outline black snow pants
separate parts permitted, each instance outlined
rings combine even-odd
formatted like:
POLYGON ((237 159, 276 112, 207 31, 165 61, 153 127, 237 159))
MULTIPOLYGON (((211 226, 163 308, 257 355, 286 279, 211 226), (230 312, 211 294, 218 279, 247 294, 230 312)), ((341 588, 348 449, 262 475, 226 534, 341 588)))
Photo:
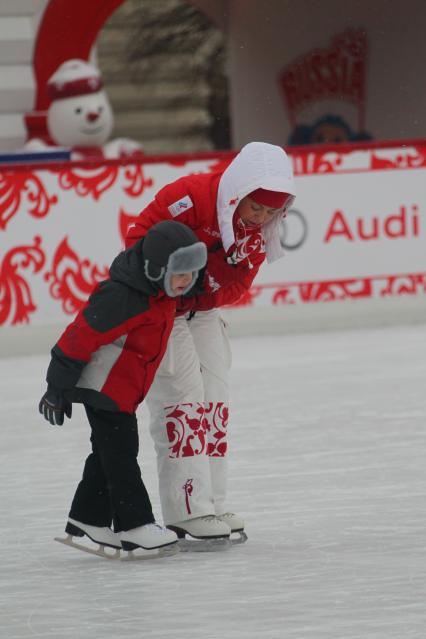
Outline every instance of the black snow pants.
POLYGON ((113 523, 115 532, 125 531, 154 521, 150 499, 141 477, 141 473, 137 458, 139 447, 139 441, 136 415, 122 412, 111 412, 85 405, 86 412, 91 429, 92 452, 86 460, 82 478, 73 499, 69 515, 73 519, 93 526, 108 527, 113 523))

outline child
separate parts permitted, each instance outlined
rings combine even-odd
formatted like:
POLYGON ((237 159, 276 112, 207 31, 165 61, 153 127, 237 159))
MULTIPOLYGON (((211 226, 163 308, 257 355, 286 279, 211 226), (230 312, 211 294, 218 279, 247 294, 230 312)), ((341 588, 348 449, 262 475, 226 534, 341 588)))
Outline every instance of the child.
POLYGON ((75 493, 65 531, 71 536, 66 543, 79 547, 73 543, 72 536, 86 536, 102 546, 96 553, 105 556, 103 546, 132 550, 138 547, 151 550, 169 546, 178 540, 175 533, 155 523, 150 500, 142 480, 138 461, 138 435, 135 411, 146 395, 165 351, 174 320, 177 298, 190 291, 200 270, 206 263, 206 247, 186 225, 173 221, 165 221, 154 225, 148 233, 131 248, 119 254, 112 264, 108 279, 99 284, 75 319, 67 328, 51 351, 52 357, 47 373, 48 389, 40 401, 39 410, 51 424, 63 425, 64 415, 71 418, 72 402, 83 403, 91 429, 92 451, 86 461, 82 478, 75 493), (110 530, 113 520, 115 532, 110 530))

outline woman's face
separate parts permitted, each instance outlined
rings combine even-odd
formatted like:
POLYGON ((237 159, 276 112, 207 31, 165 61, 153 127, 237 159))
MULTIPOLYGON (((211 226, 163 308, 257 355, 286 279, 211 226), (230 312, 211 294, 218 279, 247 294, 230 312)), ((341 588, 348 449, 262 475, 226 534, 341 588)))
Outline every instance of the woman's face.
POLYGON ((257 203, 248 196, 246 196, 240 202, 236 210, 245 226, 253 228, 261 226, 277 215, 281 214, 283 209, 281 208, 271 208, 257 203))

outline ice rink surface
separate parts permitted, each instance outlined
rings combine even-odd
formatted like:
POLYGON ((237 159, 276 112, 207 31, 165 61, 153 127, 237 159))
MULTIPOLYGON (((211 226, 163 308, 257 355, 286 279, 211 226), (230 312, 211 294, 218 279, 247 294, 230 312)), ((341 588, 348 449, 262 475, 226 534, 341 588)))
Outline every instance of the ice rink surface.
MULTIPOLYGON (((49 356, 0 360, 1 429, 0 492, 0 639, 50 638, 55 639, 167 639, 424 639, 426 635, 426 327, 420 326, 233 340, 232 403, 229 507, 245 517, 249 542, 224 553, 181 553, 175 557, 147 562, 111 562, 70 549, 52 541, 63 530, 68 509, 88 448, 88 429, 80 406, 62 428, 49 426, 36 412, 49 356)), ((143 408, 140 414, 142 471, 159 517, 154 455, 143 408)))

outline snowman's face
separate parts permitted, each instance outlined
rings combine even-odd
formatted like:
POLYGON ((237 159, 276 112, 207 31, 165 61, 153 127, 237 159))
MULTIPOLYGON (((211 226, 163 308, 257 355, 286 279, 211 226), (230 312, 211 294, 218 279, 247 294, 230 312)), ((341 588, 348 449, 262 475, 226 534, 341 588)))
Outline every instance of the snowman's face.
POLYGON ((52 102, 48 110, 47 119, 47 125, 49 133, 55 143, 61 146, 74 147, 79 146, 83 147, 102 146, 110 136, 113 126, 113 113, 105 91, 100 91, 96 93, 61 99, 52 102))

